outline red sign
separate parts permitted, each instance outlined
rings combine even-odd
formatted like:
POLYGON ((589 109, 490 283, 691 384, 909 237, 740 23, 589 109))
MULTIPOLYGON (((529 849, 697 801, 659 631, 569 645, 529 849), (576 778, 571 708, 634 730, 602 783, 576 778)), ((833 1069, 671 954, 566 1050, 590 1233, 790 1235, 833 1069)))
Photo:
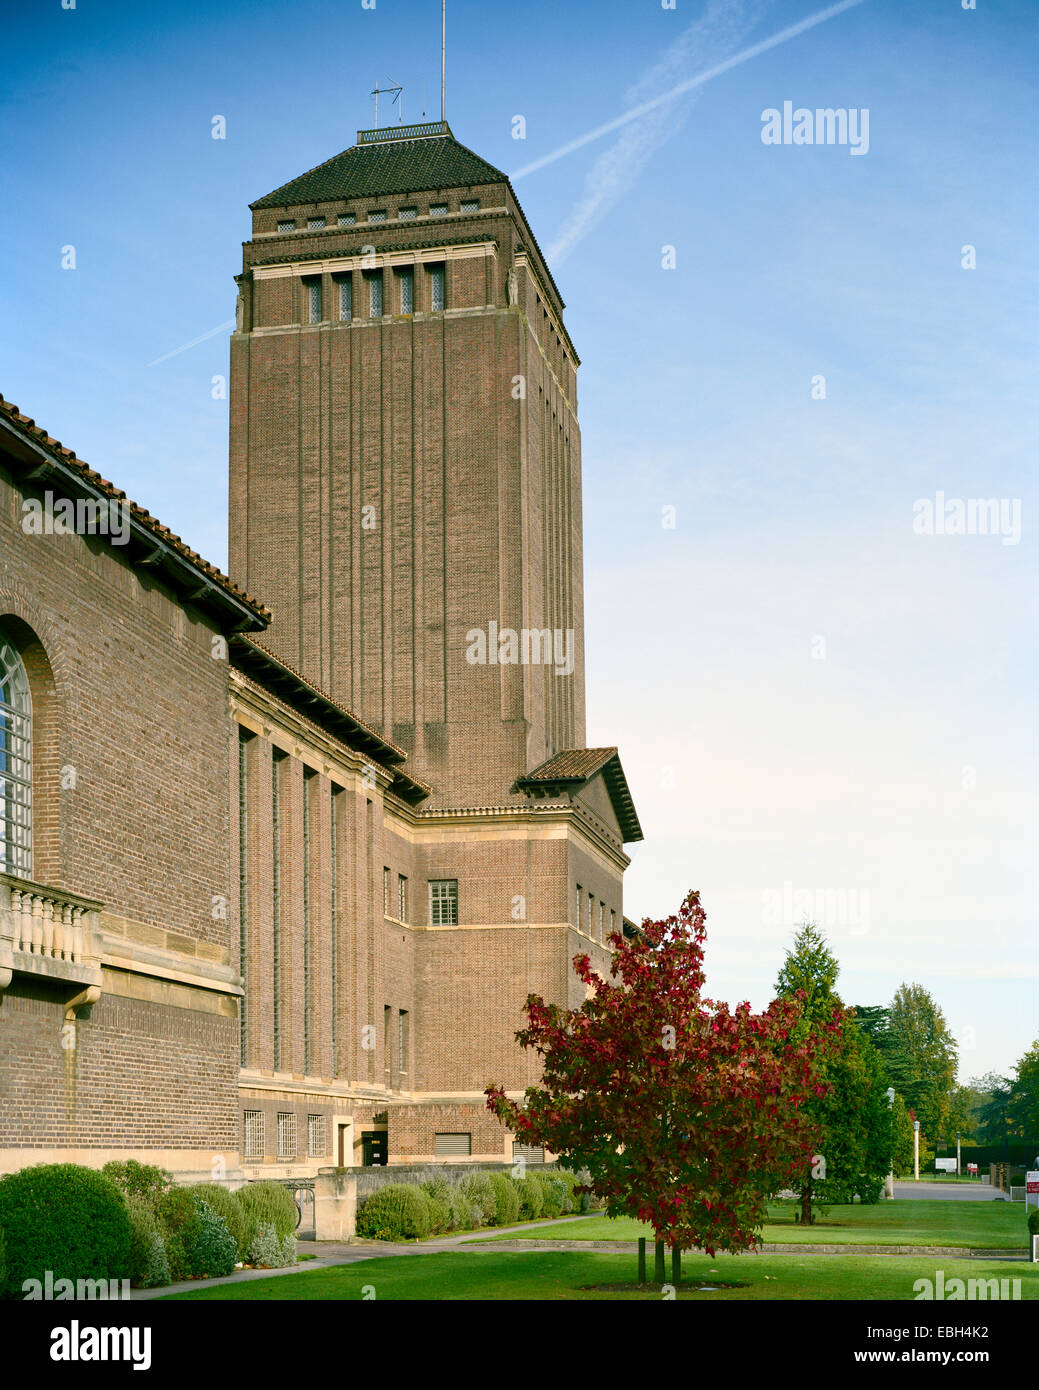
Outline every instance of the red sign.
POLYGON ((1030 1181, 1026 1183, 1026 1194, 1039 1194, 1039 1180, 1035 1181, 1030 1181))

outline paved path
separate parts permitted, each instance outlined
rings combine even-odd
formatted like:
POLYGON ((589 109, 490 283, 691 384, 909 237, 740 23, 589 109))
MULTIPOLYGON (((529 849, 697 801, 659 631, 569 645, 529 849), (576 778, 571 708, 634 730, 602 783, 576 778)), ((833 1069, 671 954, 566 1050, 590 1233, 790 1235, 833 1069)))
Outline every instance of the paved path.
POLYGON ((895 1199, 933 1200, 953 1200, 982 1201, 1009 1200, 1008 1195, 989 1185, 953 1183, 946 1185, 939 1182, 896 1182, 894 1186, 895 1199))

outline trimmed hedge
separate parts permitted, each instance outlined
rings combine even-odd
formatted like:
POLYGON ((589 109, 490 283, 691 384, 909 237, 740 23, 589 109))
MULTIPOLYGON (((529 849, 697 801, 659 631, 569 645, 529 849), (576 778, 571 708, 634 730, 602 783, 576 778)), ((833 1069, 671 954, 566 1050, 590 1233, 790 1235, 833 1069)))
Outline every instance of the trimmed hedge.
POLYGON ((198 1199, 209 1205, 224 1221, 235 1243, 236 1249, 236 1262, 245 1259, 249 1248, 250 1224, 237 1193, 216 1183, 200 1183, 191 1186, 187 1189, 198 1199))
POLYGON ((497 1204, 490 1174, 482 1172, 468 1173, 461 1183, 461 1190, 472 1206, 477 1226, 494 1225, 497 1204))
POLYGON ((543 1191, 541 1182, 528 1171, 527 1176, 521 1179, 515 1180, 520 1195, 520 1219, 525 1220, 534 1220, 541 1216, 543 1208, 543 1191))
POLYGON ((495 1199, 495 1225, 506 1226, 514 1224, 519 1219, 520 1195, 515 1183, 507 1174, 496 1173, 489 1176, 495 1199))
POLYGON ((372 1193, 364 1202, 357 1214, 356 1230, 359 1235, 374 1239, 418 1239, 429 1235, 432 1215, 428 1195, 417 1184, 398 1183, 385 1185, 372 1193))
POLYGON ((55 1279, 121 1279, 129 1277, 131 1234, 130 1218, 120 1190, 97 1170, 67 1163, 34 1165, 0 1179, 0 1224, 5 1234, 6 1272, 2 1291, 7 1297, 22 1298, 24 1281, 34 1277, 42 1282, 48 1269, 55 1279))
POLYGON ((1039 1206, 1035 1206, 1029 1211, 1027 1221, 1028 1230, 1030 1235, 1035 1235, 1039 1234, 1039 1206))

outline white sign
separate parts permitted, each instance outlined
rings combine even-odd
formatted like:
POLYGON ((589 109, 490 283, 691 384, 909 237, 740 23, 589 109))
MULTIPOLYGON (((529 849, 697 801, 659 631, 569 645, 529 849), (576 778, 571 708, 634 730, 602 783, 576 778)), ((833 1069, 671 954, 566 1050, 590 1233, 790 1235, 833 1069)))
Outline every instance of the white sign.
POLYGON ((1039 1207, 1039 1171, 1029 1171, 1026 1175, 1025 1200, 1026 1208, 1033 1204, 1039 1207))
POLYGON ((935 1158, 935 1172, 943 1172, 951 1174, 955 1173, 957 1169, 957 1162, 955 1158, 935 1158))

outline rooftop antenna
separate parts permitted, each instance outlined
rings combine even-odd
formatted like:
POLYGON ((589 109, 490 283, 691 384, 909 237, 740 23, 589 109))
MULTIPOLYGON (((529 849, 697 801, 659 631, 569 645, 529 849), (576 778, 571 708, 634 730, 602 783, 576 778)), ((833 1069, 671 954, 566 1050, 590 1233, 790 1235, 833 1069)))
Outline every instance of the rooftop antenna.
MULTIPOLYGON (((404 88, 399 84, 393 83, 393 79, 388 79, 393 84, 384 89, 377 87, 369 94, 375 96, 375 128, 379 129, 378 108, 378 100, 380 94, 394 93, 393 101, 401 101, 401 94, 404 88)), ((399 110, 402 111, 402 101, 399 110)))
POLYGON ((441 120, 442 124, 446 122, 446 0, 442 0, 442 91, 441 120))

